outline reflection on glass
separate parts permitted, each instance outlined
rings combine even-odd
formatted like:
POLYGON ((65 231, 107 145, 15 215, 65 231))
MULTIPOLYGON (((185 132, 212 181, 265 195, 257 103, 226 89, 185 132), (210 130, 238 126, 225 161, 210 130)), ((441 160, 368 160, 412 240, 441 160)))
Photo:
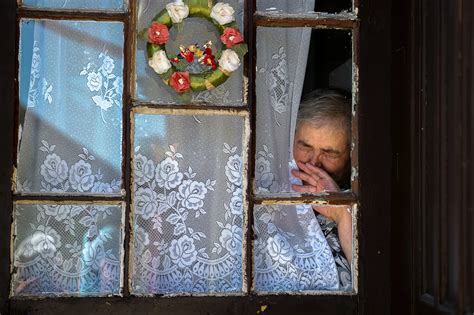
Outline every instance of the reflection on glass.
POLYGON ((257 0, 257 10, 263 13, 282 14, 303 14, 319 12, 336 13, 342 13, 352 10, 352 0, 294 0, 290 1, 282 0, 257 0))
POLYGON ((33 7, 52 9, 79 9, 96 10, 100 9, 115 10, 124 10, 124 0, 99 0, 101 1, 93 0, 22 0, 24 6, 33 7))
POLYGON ((256 84, 257 106, 257 125, 255 173, 255 189, 258 194, 299 193, 320 193, 324 191, 341 191, 350 189, 350 164, 351 119, 352 111, 350 91, 352 86, 351 55, 351 35, 346 31, 324 30, 313 30, 309 28, 257 28, 257 77, 256 84))
POLYGON ((153 115, 135 114, 134 133, 134 143, 135 149, 133 175, 134 244, 132 282, 132 292, 139 295, 183 293, 243 292, 242 258, 244 213, 243 196, 244 191, 242 155, 244 130, 242 117, 230 116, 153 115))
POLYGON ((12 296, 36 296, 63 295, 90 296, 118 294, 121 288, 121 260, 123 244, 123 207, 116 205, 97 205, 43 204, 34 205, 16 204, 14 215, 14 227, 13 260, 14 272, 12 276, 12 296))
POLYGON ((38 20, 25 19, 21 23, 20 56, 20 141, 18 163, 17 192, 26 193, 45 192, 49 193, 114 194, 120 193, 121 185, 122 92, 123 54, 123 23, 38 20))
MULTIPOLYGON (((195 91, 184 97, 169 86, 165 84, 159 74, 155 72, 148 62, 146 41, 140 36, 137 40, 136 61, 136 98, 141 101, 165 104, 209 103, 214 105, 241 106, 244 102, 243 86, 244 82, 243 73, 243 60, 240 60, 240 65, 224 83, 213 88, 209 85, 209 90, 195 91)), ((219 33, 215 25, 203 18, 197 17, 187 17, 178 25, 170 28, 168 41, 165 46, 167 56, 174 56, 180 53, 179 46, 186 48, 194 45, 204 49, 204 45, 210 41, 212 42, 212 49, 217 57, 223 49, 219 33)), ((140 31, 149 28, 154 17, 164 9, 169 0, 150 1, 146 0, 138 0, 138 24, 136 28, 140 31)), ((240 32, 244 34, 243 19, 243 1, 235 0, 226 1, 234 10, 234 16, 240 32)), ((185 68, 190 73, 202 73, 199 65, 195 63, 190 67, 185 68)))
POLYGON ((352 209, 348 206, 332 206, 310 205, 300 204, 302 205, 257 205, 254 209, 255 240, 254 245, 254 288, 257 293, 292 292, 327 290, 337 290, 348 291, 352 290, 351 270, 352 252, 352 209), (318 211, 330 217, 336 214, 341 215, 337 223, 320 214, 314 215, 318 211))

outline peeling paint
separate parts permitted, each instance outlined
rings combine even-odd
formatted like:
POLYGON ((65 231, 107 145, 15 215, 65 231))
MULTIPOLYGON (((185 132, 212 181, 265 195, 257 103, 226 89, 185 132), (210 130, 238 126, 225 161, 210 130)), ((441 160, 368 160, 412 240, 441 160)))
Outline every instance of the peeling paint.
POLYGON ((276 204, 287 205, 295 205, 306 204, 325 205, 329 205, 329 203, 327 200, 319 199, 313 200, 315 199, 307 200, 285 200, 269 199, 267 200, 262 200, 261 205, 272 205, 276 204))
MULTIPOLYGON (((129 226, 125 229, 129 231, 129 246, 128 267, 128 279, 127 277, 128 288, 132 289, 132 280, 134 261, 134 229, 132 228, 134 225, 134 205, 135 205, 133 189, 134 185, 134 178, 133 174, 134 170, 135 143, 134 139, 135 133, 135 111, 132 109, 130 116, 130 147, 131 151, 130 158, 130 167, 131 171, 130 178, 131 176, 130 185, 130 189, 131 193, 130 200, 129 226)), ((124 255, 123 260, 125 264, 125 250, 126 246, 124 241, 124 255)), ((122 274, 124 273, 122 269, 122 274)), ((124 268, 124 264, 122 267, 124 268)))
POLYGON ((359 216, 359 204, 353 204, 352 209, 352 261, 351 265, 352 281, 353 294, 358 294, 359 272, 359 243, 358 234, 359 226, 358 228, 359 216))
POLYGON ((125 251, 125 239, 126 235, 125 222, 126 207, 126 203, 122 202, 122 210, 121 227, 120 227, 122 232, 123 232, 121 236, 122 237, 121 241, 123 250, 121 251, 121 255, 120 259, 121 263, 121 268, 119 284, 120 292, 119 296, 123 296, 124 278, 124 273, 125 251))
POLYGON ((13 168, 11 179, 11 190, 12 192, 16 192, 17 182, 17 169, 14 165, 13 168))
MULTIPOLYGON (((244 118, 244 130, 242 140, 242 158, 243 162, 242 173, 242 191, 244 192, 248 191, 249 183, 248 171, 249 165, 248 161, 250 160, 249 154, 250 150, 250 135, 251 131, 250 122, 248 114, 244 118)), ((247 244, 247 242, 243 240, 242 244, 243 248, 242 255, 242 291, 247 293, 248 289, 248 279, 253 275, 248 275, 247 272, 246 263, 247 259, 252 259, 251 257, 247 257, 247 250, 248 246, 252 246, 252 244, 247 244)), ((242 193, 243 198, 242 200, 244 207, 244 218, 242 227, 246 241, 248 233, 250 233, 250 229, 248 225, 249 220, 249 216, 252 215, 247 198, 247 193, 242 193)), ((253 254, 253 249, 252 251, 252 256, 253 254)))
POLYGON ((243 78, 243 90, 244 88, 243 95, 243 104, 248 104, 248 100, 249 82, 248 77, 244 75, 243 78))
POLYGON ((358 177, 359 173, 358 175, 358 167, 352 167, 351 172, 351 182, 355 181, 358 177))
MULTIPOLYGON (((114 206, 118 206, 122 205, 123 201, 109 200, 51 200, 45 199, 39 200, 30 199, 26 200, 19 200, 15 201, 14 205, 40 205, 53 204, 76 205, 96 205, 100 206, 102 205, 109 206, 107 205, 114 206)), ((74 196, 66 196, 69 197, 74 198, 74 196)), ((63 194, 59 196, 64 196, 63 194)))
POLYGON ((316 12, 309 12, 304 14, 296 13, 288 13, 272 12, 256 11, 255 16, 259 18, 270 19, 277 17, 281 19, 287 18, 288 19, 303 19, 322 20, 331 19, 345 21, 349 20, 352 21, 358 20, 357 19, 356 13, 350 11, 344 10, 338 13, 316 12))
POLYGON ((356 111, 358 102, 359 86, 358 81, 359 83, 359 68, 355 61, 354 51, 353 50, 352 60, 353 58, 352 67, 352 105, 353 103, 352 113, 353 117, 356 117, 356 111))
MULTIPOLYGON (((14 254, 14 244, 16 237, 17 233, 15 221, 13 216, 14 210, 12 213, 10 227, 10 257, 9 262, 10 260, 10 279, 11 279, 9 284, 9 298, 13 297, 13 291, 12 282, 15 272, 13 260, 14 254)), ((13 206, 13 210, 15 206, 15 204, 14 203, 13 206)))
MULTIPOLYGON (((234 109, 226 108, 218 108, 220 107, 202 109, 196 108, 197 109, 163 108, 144 105, 140 105, 133 108, 131 113, 140 114, 163 115, 189 115, 212 116, 233 115, 235 116, 248 117, 248 111, 239 109, 238 107, 234 109)), ((133 128, 133 122, 132 125, 133 128)))

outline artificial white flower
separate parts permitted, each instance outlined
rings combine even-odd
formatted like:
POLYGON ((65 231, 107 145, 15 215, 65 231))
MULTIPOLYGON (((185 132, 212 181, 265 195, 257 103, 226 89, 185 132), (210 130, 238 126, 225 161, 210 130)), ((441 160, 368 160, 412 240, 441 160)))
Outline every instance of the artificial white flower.
POLYGON ((234 9, 229 4, 220 2, 216 4, 215 5, 212 9, 210 16, 215 20, 221 25, 227 24, 235 20, 234 15, 234 9))
POLYGON ((167 4, 166 7, 167 11, 173 23, 181 23, 184 18, 188 17, 189 13, 189 9, 187 5, 182 2, 184 1, 180 0, 175 0, 177 1, 167 4))
POLYGON ((165 73, 171 68, 171 64, 166 55, 165 51, 164 50, 160 50, 156 52, 155 52, 152 57, 149 61, 149 66, 153 68, 156 73, 161 74, 165 73))
POLYGON ((223 70, 227 72, 233 72, 241 65, 239 57, 236 52, 231 49, 227 49, 222 52, 222 53, 221 57, 218 62, 220 67, 223 70))

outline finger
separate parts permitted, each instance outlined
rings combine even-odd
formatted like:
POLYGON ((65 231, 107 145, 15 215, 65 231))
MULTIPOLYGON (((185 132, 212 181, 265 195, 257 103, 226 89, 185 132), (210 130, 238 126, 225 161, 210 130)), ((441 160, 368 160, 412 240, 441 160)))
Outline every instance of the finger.
POLYGON ((318 185, 318 179, 320 178, 316 178, 304 172, 296 170, 292 170, 292 175, 311 185, 316 186, 318 185))
POLYGON ((317 193, 319 192, 318 188, 310 185, 294 185, 293 183, 292 188, 293 190, 297 192, 304 193, 317 193))
POLYGON ((324 169, 311 165, 310 163, 306 163, 305 165, 306 169, 308 169, 310 173, 314 174, 321 178, 332 178, 324 169))
POLYGON ((303 171, 308 174, 313 175, 317 175, 315 176, 320 177, 319 174, 316 173, 311 170, 307 165, 311 165, 309 163, 305 163, 297 162, 297 165, 300 170, 303 171))

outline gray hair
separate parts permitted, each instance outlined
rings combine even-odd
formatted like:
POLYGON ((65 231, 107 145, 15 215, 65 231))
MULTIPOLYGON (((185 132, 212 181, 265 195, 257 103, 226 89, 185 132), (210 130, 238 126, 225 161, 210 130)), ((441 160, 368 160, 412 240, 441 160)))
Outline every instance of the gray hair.
POLYGON ((348 143, 351 143, 351 122, 352 114, 351 101, 350 97, 337 90, 331 89, 317 89, 305 95, 299 107, 296 124, 297 129, 302 122, 310 123, 317 128, 319 128, 329 123, 338 125, 346 130, 348 137, 348 143))

